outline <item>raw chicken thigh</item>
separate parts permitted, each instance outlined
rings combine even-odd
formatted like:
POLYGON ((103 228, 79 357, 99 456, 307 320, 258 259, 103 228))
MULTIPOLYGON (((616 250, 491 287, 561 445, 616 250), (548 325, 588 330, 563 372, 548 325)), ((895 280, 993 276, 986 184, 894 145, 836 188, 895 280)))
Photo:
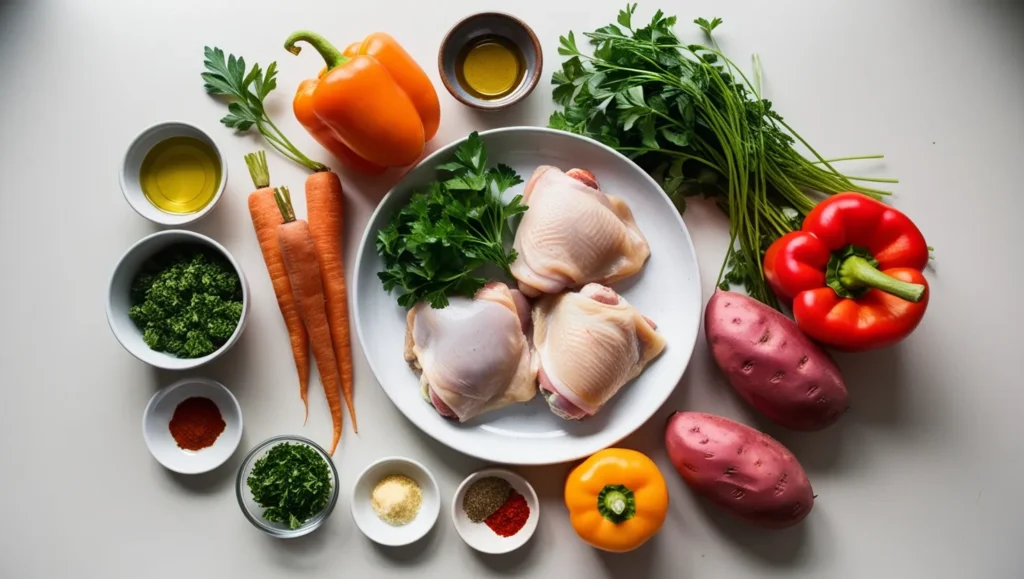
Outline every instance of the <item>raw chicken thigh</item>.
POLYGON ((659 355, 665 347, 665 339, 655 331, 655 324, 630 305, 613 290, 598 284, 588 284, 577 293, 571 292, 539 299, 533 311, 534 341, 540 360, 538 376, 541 391, 554 413, 566 419, 581 419, 594 414, 628 382, 638 376, 650 361, 659 355))
POLYGON ((536 380, 537 368, 534 354, 527 341, 526 333, 529 323, 529 305, 520 293, 499 282, 493 282, 478 291, 474 298, 452 298, 448 307, 436 311, 425 303, 417 304, 408 312, 405 357, 414 370, 419 372, 424 395, 443 416, 464 422, 483 413, 512 403, 530 401, 537 392, 536 380))
POLYGON ((607 284, 631 276, 640 270, 650 253, 649 245, 633 219, 630 209, 621 199, 601 192, 593 175, 578 168, 565 173, 553 166, 540 166, 526 184, 523 201, 529 208, 524 215, 515 235, 514 246, 519 255, 511 268, 522 292, 530 297, 558 293, 567 288, 577 288, 592 282, 607 284))

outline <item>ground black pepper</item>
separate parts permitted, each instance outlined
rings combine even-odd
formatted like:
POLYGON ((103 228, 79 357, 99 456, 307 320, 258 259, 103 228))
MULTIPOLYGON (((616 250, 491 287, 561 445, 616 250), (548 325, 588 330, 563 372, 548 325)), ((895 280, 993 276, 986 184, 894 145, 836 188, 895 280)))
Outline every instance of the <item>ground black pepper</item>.
POLYGON ((463 508, 468 518, 475 523, 482 522, 497 511, 508 499, 512 493, 511 485, 507 480, 493 476, 489 476, 480 479, 472 484, 466 491, 463 498, 463 508))

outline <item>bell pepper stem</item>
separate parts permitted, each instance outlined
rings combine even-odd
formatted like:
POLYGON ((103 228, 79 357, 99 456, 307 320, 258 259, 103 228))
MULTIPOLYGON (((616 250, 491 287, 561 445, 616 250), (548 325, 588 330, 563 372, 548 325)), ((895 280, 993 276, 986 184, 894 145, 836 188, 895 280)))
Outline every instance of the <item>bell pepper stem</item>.
POLYGON ((604 518, 614 523, 619 523, 631 519, 636 514, 636 507, 634 493, 627 487, 623 485, 606 485, 599 493, 597 506, 600 513, 604 518))
POLYGON ((324 58, 328 71, 349 61, 349 59, 324 37, 316 33, 305 30, 301 30, 294 33, 287 38, 284 47, 291 53, 297 55, 301 52, 301 48, 295 44, 300 41, 304 41, 311 45, 324 58))
POLYGON ((867 287, 876 289, 914 303, 920 302, 926 289, 924 285, 906 282, 895 278, 882 272, 873 266, 869 261, 862 257, 854 255, 845 258, 839 269, 839 279, 844 286, 853 290, 867 287))

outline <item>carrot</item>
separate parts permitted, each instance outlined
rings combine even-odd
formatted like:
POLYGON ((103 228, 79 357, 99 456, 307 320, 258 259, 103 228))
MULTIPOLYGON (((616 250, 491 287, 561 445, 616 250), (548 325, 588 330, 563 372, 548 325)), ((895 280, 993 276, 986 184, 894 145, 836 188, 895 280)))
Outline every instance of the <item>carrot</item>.
POLYGON ((292 288, 298 310, 309 335, 312 352, 319 371, 333 420, 333 439, 328 453, 333 455, 341 436, 342 409, 339 372, 331 338, 320 266, 315 245, 307 221, 296 219, 287 187, 275 188, 275 199, 279 207, 284 223, 277 227, 277 237, 286 271, 292 288))
POLYGON ((244 156, 256 190, 248 196, 248 206, 257 238, 288 333, 298 375, 301 397, 305 411, 304 423, 308 416, 308 395, 310 359, 307 333, 295 304, 295 300, 282 257, 277 238, 276 228, 284 222, 274 197, 274 191, 270 186, 269 172, 264 151, 259 151, 244 156))
POLYGON ((337 173, 327 171, 315 173, 307 178, 305 185, 309 228, 315 245, 323 280, 329 326, 336 357, 339 367, 342 391, 351 418, 353 431, 358 432, 353 395, 353 373, 346 282, 345 283, 342 244, 343 226, 342 186, 337 173))

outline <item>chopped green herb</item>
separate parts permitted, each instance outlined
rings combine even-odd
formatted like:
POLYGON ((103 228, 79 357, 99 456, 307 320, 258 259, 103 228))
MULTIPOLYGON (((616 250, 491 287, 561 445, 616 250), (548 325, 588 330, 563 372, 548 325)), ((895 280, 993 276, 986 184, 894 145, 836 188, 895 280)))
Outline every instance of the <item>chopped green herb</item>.
POLYGON ((314 449, 304 444, 284 442, 273 446, 266 455, 257 460, 246 481, 255 502, 265 509, 262 517, 269 521, 286 524, 294 530, 323 510, 327 504, 332 488, 331 474, 325 459, 314 449))
POLYGON ((517 257, 516 251, 505 246, 506 238, 511 235, 509 220, 527 210, 518 194, 506 206, 501 199, 502 193, 523 181, 512 168, 502 164, 489 168, 486 149, 481 138, 475 131, 456 151, 454 159, 437 167, 446 178, 428 184, 425 191, 414 194, 406 205, 392 216, 388 226, 377 233, 376 248, 386 267, 378 275, 386 291, 400 288, 399 304, 408 308, 424 300, 436 308, 447 307, 449 295, 471 296, 485 284, 485 278, 474 274, 483 266, 492 263, 511 277, 510 267, 517 257))
POLYGON ((143 333, 143 339, 150 348, 182 358, 198 358, 212 353, 226 342, 235 331, 242 314, 242 290, 240 280, 233 267, 221 256, 204 247, 196 245, 178 245, 163 251, 145 263, 133 282, 131 289, 132 306, 128 315, 143 333))

